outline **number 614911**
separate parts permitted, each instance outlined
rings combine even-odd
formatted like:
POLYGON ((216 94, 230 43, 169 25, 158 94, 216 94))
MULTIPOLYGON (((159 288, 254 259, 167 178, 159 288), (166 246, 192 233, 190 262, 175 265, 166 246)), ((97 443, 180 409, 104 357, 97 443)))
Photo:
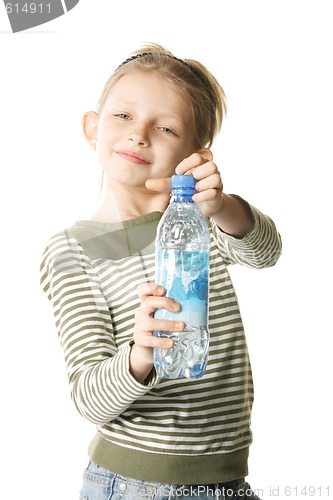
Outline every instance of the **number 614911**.
POLYGON ((9 14, 14 13, 12 12, 19 13, 28 13, 32 14, 39 13, 51 13, 51 5, 50 3, 43 5, 42 3, 38 4, 34 3, 25 3, 25 4, 21 6, 17 3, 16 4, 8 3, 4 6, 6 7, 6 12, 9 14))

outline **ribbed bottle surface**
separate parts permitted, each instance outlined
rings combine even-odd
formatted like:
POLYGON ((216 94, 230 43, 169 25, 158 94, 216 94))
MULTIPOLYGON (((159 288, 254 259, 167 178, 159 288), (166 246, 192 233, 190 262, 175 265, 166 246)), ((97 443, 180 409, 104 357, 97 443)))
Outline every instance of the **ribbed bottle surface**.
POLYGON ((192 176, 174 176, 173 183, 172 199, 157 228, 155 261, 156 267, 155 281, 166 289, 166 296, 171 297, 181 305, 181 310, 175 314, 163 309, 156 310, 154 316, 159 319, 185 321, 186 328, 181 332, 155 331, 154 336, 169 337, 174 340, 174 347, 170 349, 154 349, 154 366, 159 378, 201 378, 205 372, 208 358, 209 334, 207 327, 208 311, 208 279, 210 238, 208 226, 205 218, 197 205, 192 200, 195 182, 192 176), (185 178, 186 186, 181 185, 183 181, 180 177, 185 178))

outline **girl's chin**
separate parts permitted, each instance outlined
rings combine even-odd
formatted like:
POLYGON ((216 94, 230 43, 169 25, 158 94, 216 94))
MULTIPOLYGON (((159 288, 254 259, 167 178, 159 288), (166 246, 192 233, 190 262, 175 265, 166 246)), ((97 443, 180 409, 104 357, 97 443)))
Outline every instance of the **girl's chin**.
POLYGON ((145 188, 145 184, 148 179, 148 176, 139 175, 135 175, 131 174, 127 175, 126 172, 122 172, 122 176, 116 176, 106 173, 106 179, 109 186, 121 186, 125 188, 132 187, 145 188))

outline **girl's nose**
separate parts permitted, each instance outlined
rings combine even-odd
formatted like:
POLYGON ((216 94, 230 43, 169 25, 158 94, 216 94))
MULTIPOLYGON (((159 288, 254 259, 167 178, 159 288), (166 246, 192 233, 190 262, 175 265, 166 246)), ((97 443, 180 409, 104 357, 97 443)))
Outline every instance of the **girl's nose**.
POLYGON ((130 132, 128 136, 129 141, 141 146, 147 146, 149 145, 149 141, 148 132, 144 126, 140 127, 138 126, 130 132))

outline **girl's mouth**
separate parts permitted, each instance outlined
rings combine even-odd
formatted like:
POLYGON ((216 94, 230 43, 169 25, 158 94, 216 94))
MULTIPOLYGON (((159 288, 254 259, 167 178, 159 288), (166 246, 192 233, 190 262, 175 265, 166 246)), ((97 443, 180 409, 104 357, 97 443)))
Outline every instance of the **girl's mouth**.
POLYGON ((140 155, 132 151, 126 151, 122 150, 120 151, 116 151, 116 152, 119 156, 132 163, 137 164, 150 164, 150 162, 140 155))

